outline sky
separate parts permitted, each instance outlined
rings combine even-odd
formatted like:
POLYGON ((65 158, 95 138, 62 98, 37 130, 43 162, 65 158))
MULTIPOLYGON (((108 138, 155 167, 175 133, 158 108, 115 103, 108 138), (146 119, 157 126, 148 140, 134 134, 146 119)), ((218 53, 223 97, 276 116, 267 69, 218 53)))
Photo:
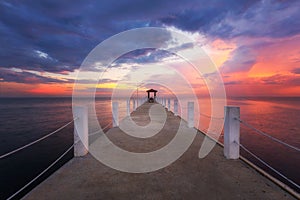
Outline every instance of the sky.
MULTIPOLYGON (((190 64, 175 53, 192 52, 196 45, 202 48, 211 59, 222 77, 227 96, 231 97, 246 96, 300 96, 300 1, 296 0, 229 0, 225 1, 221 0, 189 0, 185 1, 179 0, 166 1, 162 0, 122 0, 116 1, 68 0, 0 0, 0 97, 61 96, 72 96, 74 83, 77 79, 83 93, 96 86, 98 95, 109 96, 116 87, 120 91, 139 86, 141 91, 151 87, 159 88, 164 86, 153 82, 154 76, 156 81, 174 85, 183 94, 186 90, 180 80, 187 81, 200 96, 208 91, 204 80, 208 77, 209 73, 196 76, 190 64), (158 36, 165 40, 172 41, 172 31, 176 31, 193 39, 194 43, 179 42, 175 47, 161 42, 163 49, 141 49, 126 53, 113 63, 96 62, 91 64, 90 68, 84 72, 85 76, 79 80, 77 76, 81 65, 92 50, 99 44, 109 38, 123 31, 145 27, 162 27, 168 30, 166 35, 158 36), (95 78, 95 74, 102 79, 97 85, 90 85, 89 78, 95 78)), ((127 41, 119 45, 132 45, 127 41)))

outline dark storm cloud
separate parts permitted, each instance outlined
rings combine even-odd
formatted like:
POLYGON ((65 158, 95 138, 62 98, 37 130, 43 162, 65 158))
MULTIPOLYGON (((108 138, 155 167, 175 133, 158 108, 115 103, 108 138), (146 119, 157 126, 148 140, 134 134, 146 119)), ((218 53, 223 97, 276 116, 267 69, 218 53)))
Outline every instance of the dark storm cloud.
POLYGON ((200 7, 192 7, 179 13, 175 13, 171 15, 161 18, 162 23, 175 26, 183 30, 194 32, 198 31, 212 37, 227 39, 241 36, 254 37, 272 37, 270 38, 287 37, 292 36, 300 33, 300 14, 299 10, 300 6, 300 1, 293 0, 291 1, 278 1, 274 0, 258 1, 209 1, 209 3, 199 2, 200 7))
MULTIPOLYGON (((247 0, 235 1, 231 0, 227 1, 216 0, 208 1, 191 0, 187 1, 177 0, 171 1, 155 0, 151 1, 147 0, 94 1, 88 0, 70 1, 56 0, 8 0, 0 2, 0 66, 8 68, 15 67, 23 69, 60 73, 78 68, 85 57, 97 44, 110 36, 131 28, 154 26, 173 26, 186 31, 203 33, 210 37, 230 38, 242 36, 259 37, 285 37, 300 34, 300 22, 299 1, 259 1, 247 0), (40 56, 37 52, 45 53, 40 56)), ((242 62, 242 66, 234 68, 240 70, 246 70, 256 59, 247 59, 242 62)), ((159 56, 148 57, 144 61, 145 55, 141 55, 140 62, 149 62, 151 58, 158 60, 159 56)), ((240 52, 236 52, 238 56, 245 54, 245 50, 239 48, 240 52)), ((230 59, 233 66, 237 65, 236 59, 230 59)))
MULTIPOLYGON (((78 67, 86 56, 97 44, 110 36, 131 28, 143 27, 147 26, 159 16, 164 16, 173 6, 172 1, 140 1, 136 0, 130 1, 72 1, 50 0, 39 1, 37 0, 16 1, 2 1, 0 4, 0 36, 1 49, 0 52, 0 66, 5 67, 15 67, 32 70, 53 72, 72 71, 78 67), (36 57, 34 52, 37 50, 48 54, 51 59, 47 59, 36 57)), ((189 6, 190 2, 181 8, 173 7, 177 11, 189 6)))
MULTIPOLYGON (((2 2, 0 5, 0 10, 1 14, 0 21, 1 46, 0 55, 1 60, 0 65, 3 67, 18 67, 24 69, 30 69, 40 71, 60 72, 66 70, 71 71, 79 65, 84 54, 88 52, 88 48, 91 46, 91 42, 84 37, 84 33, 77 27, 73 24, 72 17, 65 19, 62 17, 51 17, 45 12, 44 14, 42 9, 37 9, 32 5, 36 5, 34 3, 23 1, 9 1, 9 3, 2 2), (40 57, 36 54, 36 51, 40 51, 49 55, 48 59, 40 57)), ((49 8, 48 14, 51 9, 51 5, 50 7, 49 8)), ((45 8, 47 8, 47 4, 45 3, 45 8)), ((55 9, 51 12, 55 13, 55 9)))

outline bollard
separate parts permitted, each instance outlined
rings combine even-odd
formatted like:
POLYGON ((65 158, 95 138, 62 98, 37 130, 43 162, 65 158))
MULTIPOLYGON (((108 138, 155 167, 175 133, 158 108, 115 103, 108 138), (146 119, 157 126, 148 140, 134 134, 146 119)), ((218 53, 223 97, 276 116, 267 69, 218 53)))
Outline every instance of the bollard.
POLYGON ((227 159, 238 159, 239 157, 239 152, 240 146, 239 148, 240 138, 240 123, 238 119, 240 118, 240 108, 238 107, 229 106, 225 106, 225 115, 224 134, 224 154, 227 159))
POLYGON ((119 121, 118 106, 118 102, 113 102, 112 105, 113 123, 113 127, 118 127, 119 125, 119 121))
POLYGON ((170 99, 168 97, 168 111, 170 111, 170 105, 171 107, 170 103, 170 99))
POLYGON ((73 110, 74 111, 73 115, 76 119, 77 118, 74 122, 74 157, 78 157, 86 155, 88 152, 88 145, 89 147, 88 140, 88 110, 86 106, 75 106, 73 110))
POLYGON ((176 98, 174 101, 174 115, 177 116, 178 114, 178 101, 176 98))
POLYGON ((188 123, 188 127, 190 128, 194 127, 194 102, 188 102, 188 111, 187 113, 188 117, 187 115, 188 123))
POLYGON ((127 116, 130 116, 130 100, 127 100, 127 116))

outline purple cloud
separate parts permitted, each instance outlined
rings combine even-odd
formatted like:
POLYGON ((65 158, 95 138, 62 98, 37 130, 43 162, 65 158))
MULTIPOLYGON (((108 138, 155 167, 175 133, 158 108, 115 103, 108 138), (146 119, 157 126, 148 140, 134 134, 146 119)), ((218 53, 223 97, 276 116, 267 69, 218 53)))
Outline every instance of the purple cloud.
POLYGON ((296 68, 291 71, 291 72, 295 74, 300 74, 300 68, 296 68))
POLYGON ((256 56, 252 46, 241 46, 234 50, 231 54, 231 58, 228 59, 221 67, 221 71, 224 73, 243 72, 246 72, 250 70, 255 63, 256 61, 256 56))
POLYGON ((67 80, 55 79, 53 78, 41 76, 30 72, 22 71, 15 71, 3 68, 0 68, 0 75, 1 81, 6 82, 26 83, 34 84, 37 83, 68 83, 73 81, 67 80))
POLYGON ((265 84, 269 84, 274 85, 272 84, 278 85, 282 85, 295 86, 299 86, 300 84, 300 77, 296 76, 286 75, 277 74, 266 78, 261 79, 261 81, 265 84))
MULTIPOLYGON (((145 0, 126 0, 113 2, 105 0, 100 1, 84 0, 75 1, 61 0, 26 0, 22 1, 14 0, 2 0, 0 4, 0 41, 1 45, 0 52, 0 66, 7 68, 17 67, 21 69, 59 73, 66 71, 73 71, 78 68, 85 57, 98 43, 109 37, 122 31, 134 28, 152 26, 174 26, 182 30, 192 32, 200 32, 208 37, 228 39, 244 36, 249 37, 268 37, 272 38, 289 37, 300 33, 300 11, 299 13, 300 1, 279 1, 275 0, 263 1, 254 0, 228 1, 217 0, 209 1, 193 0, 185 1, 177 0, 173 1, 155 0, 151 1, 145 0), (47 57, 36 55, 37 51, 44 53, 47 57)), ((255 61, 255 57, 250 50, 240 46, 234 53, 231 60, 224 64, 224 71, 247 71, 255 61)), ((146 62, 160 58, 159 54, 153 57, 141 58, 138 62, 146 62)))

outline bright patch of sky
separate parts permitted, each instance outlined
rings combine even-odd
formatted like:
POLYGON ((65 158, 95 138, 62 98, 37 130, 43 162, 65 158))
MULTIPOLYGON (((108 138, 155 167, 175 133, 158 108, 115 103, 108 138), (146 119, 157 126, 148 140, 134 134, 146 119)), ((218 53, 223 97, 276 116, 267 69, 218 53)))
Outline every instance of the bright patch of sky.
POLYGON ((50 58, 48 54, 44 52, 37 50, 35 50, 35 53, 41 58, 49 59, 50 58))

